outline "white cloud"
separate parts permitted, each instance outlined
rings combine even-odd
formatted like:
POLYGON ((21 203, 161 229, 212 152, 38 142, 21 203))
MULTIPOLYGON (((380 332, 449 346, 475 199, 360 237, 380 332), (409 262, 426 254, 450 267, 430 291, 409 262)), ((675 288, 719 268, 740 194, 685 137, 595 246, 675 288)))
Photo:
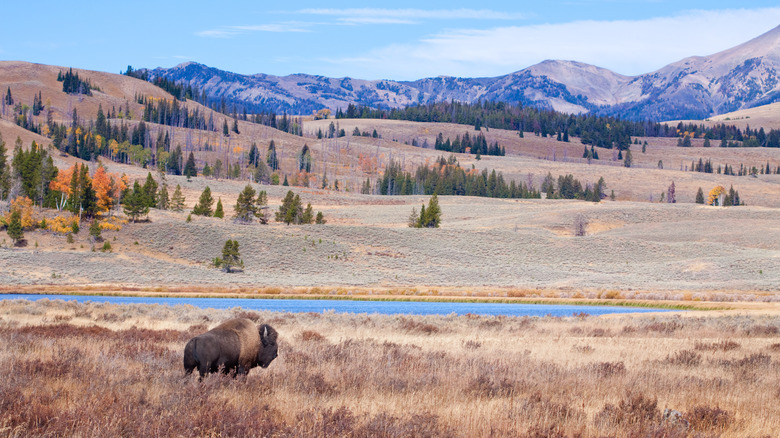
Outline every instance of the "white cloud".
POLYGON ((489 29, 463 29, 444 32, 422 39, 417 44, 385 46, 356 57, 329 60, 350 72, 362 71, 366 78, 386 78, 409 79, 441 75, 466 76, 494 76, 522 69, 547 59, 560 59, 580 61, 611 69, 619 73, 633 75, 650 72, 688 56, 712 54, 733 47, 774 28, 780 21, 780 8, 743 9, 712 11, 691 11, 675 16, 633 21, 581 21, 566 23, 500 27, 489 29))
POLYGON ((332 16, 337 17, 339 21, 353 23, 380 23, 403 24, 416 23, 423 19, 448 19, 493 20, 515 20, 524 19, 528 16, 523 13, 494 11, 483 9, 479 10, 471 9, 438 9, 434 10, 416 9, 392 9, 370 8, 324 9, 308 8, 297 12, 301 14, 332 16))
POLYGON ((196 35, 209 38, 231 38, 241 34, 253 32, 262 32, 285 33, 292 32, 296 33, 301 32, 311 32, 306 23, 288 22, 286 23, 281 23, 257 25, 248 25, 228 26, 220 28, 207 30, 196 32, 196 35))

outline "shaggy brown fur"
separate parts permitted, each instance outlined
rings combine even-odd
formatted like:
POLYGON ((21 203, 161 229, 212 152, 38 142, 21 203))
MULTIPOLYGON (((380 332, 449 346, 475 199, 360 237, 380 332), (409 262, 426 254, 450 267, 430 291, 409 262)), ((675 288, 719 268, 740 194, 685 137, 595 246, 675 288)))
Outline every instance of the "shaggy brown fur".
POLYGON ((255 361, 261 348, 260 333, 257 326, 250 320, 241 318, 242 319, 232 319, 224 322, 213 329, 214 330, 229 332, 233 332, 238 335, 240 350, 238 361, 239 366, 247 370, 251 369, 251 364, 255 361))
POLYGON ((205 374, 216 372, 220 370, 226 374, 232 372, 234 376, 238 374, 247 374, 251 368, 258 366, 265 368, 277 357, 278 347, 276 341, 278 334, 273 328, 264 323, 258 327, 251 320, 238 318, 226 321, 209 331, 191 339, 185 347, 183 361, 186 374, 190 374, 197 366, 201 379, 205 374))

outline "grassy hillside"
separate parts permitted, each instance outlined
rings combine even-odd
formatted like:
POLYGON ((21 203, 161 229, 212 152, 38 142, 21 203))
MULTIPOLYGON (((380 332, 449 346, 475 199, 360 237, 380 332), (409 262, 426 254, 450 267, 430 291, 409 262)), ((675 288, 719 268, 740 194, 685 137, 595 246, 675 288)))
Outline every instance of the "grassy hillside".
MULTIPOLYGON (((583 146, 576 137, 567 143, 526 133, 522 139, 516 132, 482 128, 488 142, 498 142, 508 153, 502 157, 455 154, 461 167, 502 171, 506 179, 540 186, 545 175, 572 175, 587 184, 605 178, 607 195, 614 191, 616 201, 511 200, 442 196, 443 226, 435 231, 406 228, 409 213, 429 199, 423 196, 382 196, 357 194, 366 178, 376 181, 391 160, 400 162, 408 172, 448 154, 410 144, 432 144, 439 133, 448 138, 474 131, 473 126, 376 120, 304 120, 302 138, 266 126, 238 121, 240 134, 187 129, 146 123, 152 139, 165 132, 187 153, 193 151, 200 169, 207 162, 239 163, 243 170, 238 179, 166 177, 170 188, 180 183, 190 209, 207 184, 224 205, 229 219, 238 194, 252 176, 244 166, 250 145, 256 142, 263 157, 270 140, 275 142, 281 163, 282 176, 295 177, 297 155, 305 143, 312 149, 313 161, 310 186, 293 189, 329 220, 325 226, 239 225, 231 221, 196 217, 186 224, 187 214, 152 210, 147 223, 128 224, 120 231, 103 232, 114 248, 112 253, 94 252, 85 227, 70 244, 65 236, 39 231, 26 231, 27 248, 12 248, 5 234, 0 235, 0 273, 9 285, 55 285, 103 284, 121 288, 123 284, 216 287, 227 283, 247 287, 324 287, 328 293, 346 293, 350 290, 395 289, 419 293, 450 288, 457 294, 542 294, 551 290, 555 296, 597 296, 616 289, 625 297, 728 299, 729 293, 746 294, 745 299, 774 299, 780 279, 780 235, 776 226, 779 175, 732 176, 684 171, 693 162, 710 159, 714 165, 780 166, 780 149, 702 147, 698 138, 690 149, 677 147, 675 139, 639 138, 640 144, 632 146, 633 166, 627 169, 608 149, 596 148, 601 160, 582 159, 583 146), (227 275, 209 267, 227 238, 239 240, 246 267, 242 273, 227 275), (747 207, 717 208, 692 203, 699 187, 706 193, 717 185, 738 190, 747 207), (348 134, 342 138, 316 139, 317 131, 326 131, 332 122, 348 134), (572 237, 573 221, 579 213, 588 221, 586 237, 572 237), (673 180, 678 204, 658 203, 673 180), (356 126, 361 132, 377 132, 379 138, 351 136, 356 126), (321 189, 323 175, 329 187, 321 189), (332 190, 338 179, 340 191, 332 190)), ((16 62, 0 62, 0 91, 10 87, 15 101, 30 105, 39 91, 54 120, 69 124, 74 107, 87 127, 101 104, 104 109, 129 107, 133 117, 110 121, 135 127, 143 110, 135 95, 171 100, 171 96, 149 83, 122 75, 76 70, 96 87, 91 96, 64 94, 56 76, 66 68, 16 62)), ((7 107, 0 128, 10 152, 18 135, 26 148, 33 140, 46 146, 51 141, 12 124, 7 107)), ((100 159, 109 171, 139 179, 157 171, 100 159)), ((254 185, 268 192, 271 213, 277 209, 288 187, 254 185)), ((80 160, 53 151, 56 164, 63 169, 80 160)), ((188 101, 220 125, 228 117, 188 101)), ((57 214, 52 211, 37 211, 39 218, 57 214)), ((45 123, 45 110, 35 121, 45 123)))

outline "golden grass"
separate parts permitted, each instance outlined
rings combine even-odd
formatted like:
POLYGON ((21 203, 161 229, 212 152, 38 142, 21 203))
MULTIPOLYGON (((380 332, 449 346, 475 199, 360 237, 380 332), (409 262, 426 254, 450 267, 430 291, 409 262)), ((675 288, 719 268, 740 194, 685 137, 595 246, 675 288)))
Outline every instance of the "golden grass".
POLYGON ((521 318, 466 316, 401 316, 257 312, 140 305, 79 304, 45 300, 33 303, 21 300, 0 302, 0 341, 6 346, 0 353, 0 436, 180 435, 241 436, 779 436, 780 432, 780 342, 780 318, 776 315, 689 312, 687 317, 675 315, 550 318, 521 318), (272 324, 280 333, 280 355, 267 370, 254 369, 244 381, 218 377, 184 379, 180 356, 187 339, 237 314, 272 324), (664 409, 679 411, 680 419, 663 419, 664 409))

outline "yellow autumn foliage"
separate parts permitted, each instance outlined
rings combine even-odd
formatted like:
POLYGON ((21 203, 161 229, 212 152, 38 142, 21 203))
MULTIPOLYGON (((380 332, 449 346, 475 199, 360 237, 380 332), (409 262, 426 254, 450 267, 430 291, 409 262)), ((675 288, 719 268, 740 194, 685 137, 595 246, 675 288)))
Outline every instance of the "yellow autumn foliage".
POLYGON ((64 215, 59 215, 47 221, 47 229, 55 233, 60 234, 66 234, 72 231, 74 223, 78 224, 79 220, 78 216, 70 214, 64 215))
POLYGON ((34 211, 32 200, 26 197, 18 197, 11 201, 10 208, 5 217, 6 223, 10 223, 10 218, 12 213, 18 211, 21 217, 21 224, 22 228, 27 229, 33 228, 37 222, 34 211))
POLYGON ((715 187, 709 192, 708 200, 708 204, 710 205, 714 205, 716 201, 718 201, 719 198, 721 194, 726 192, 726 189, 722 186, 719 185, 715 187))
POLYGON ((108 230, 115 231, 119 231, 122 229, 122 225, 129 223, 126 219, 121 219, 115 216, 112 216, 102 221, 99 221, 99 225, 102 231, 108 230))

